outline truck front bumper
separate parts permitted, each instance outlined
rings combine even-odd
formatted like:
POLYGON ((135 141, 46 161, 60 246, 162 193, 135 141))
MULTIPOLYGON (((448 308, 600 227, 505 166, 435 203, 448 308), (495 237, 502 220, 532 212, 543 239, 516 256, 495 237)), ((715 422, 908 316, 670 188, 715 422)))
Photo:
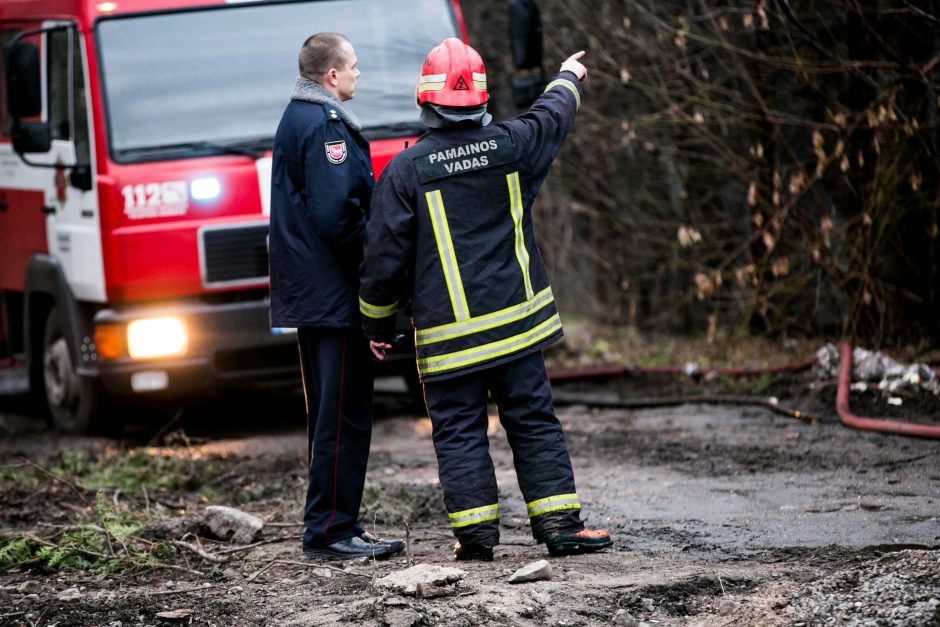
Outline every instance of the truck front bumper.
POLYGON ((122 329, 132 321, 160 317, 171 317, 182 321, 187 335, 185 354, 169 357, 135 359, 125 354, 108 360, 96 354, 97 373, 106 392, 116 395, 137 395, 143 393, 161 393, 173 396, 188 394, 226 385, 241 385, 300 384, 299 359, 295 333, 290 330, 272 330, 269 321, 269 306, 266 299, 232 303, 191 303, 167 304, 156 307, 141 307, 101 310, 94 317, 96 328, 109 325, 122 329))

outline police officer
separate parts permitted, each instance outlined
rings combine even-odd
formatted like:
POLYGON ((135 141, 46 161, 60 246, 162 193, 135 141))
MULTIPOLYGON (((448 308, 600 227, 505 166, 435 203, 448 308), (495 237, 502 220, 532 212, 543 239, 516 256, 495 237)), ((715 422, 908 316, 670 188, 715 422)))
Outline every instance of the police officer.
POLYGON ((377 358, 382 358, 394 333, 395 310, 409 297, 418 360, 448 514, 457 540, 456 559, 491 560, 499 538, 497 485, 487 439, 487 394, 495 401, 511 447, 518 481, 527 505, 533 535, 553 555, 590 552, 612 545, 608 532, 585 529, 564 434, 555 414, 541 350, 562 337, 562 329, 543 262, 536 246, 530 207, 572 124, 582 97, 583 51, 570 57, 529 111, 510 121, 491 124, 484 64, 475 50, 452 37, 430 51, 422 67, 415 95, 429 132, 391 161, 377 183, 367 232, 359 302, 364 331, 377 358))
POLYGON ((320 33, 307 38, 299 54, 300 73, 276 133, 273 152, 270 233, 271 326, 296 327, 307 411, 308 449, 308 483, 304 516, 303 552, 309 557, 348 558, 363 556, 386 557, 404 548, 401 540, 381 540, 363 531, 358 520, 371 436, 373 379, 370 351, 363 336, 357 307, 358 277, 366 218, 374 182, 368 142, 359 134, 361 123, 343 103, 353 97, 359 72, 355 51, 345 36, 335 33, 320 33))

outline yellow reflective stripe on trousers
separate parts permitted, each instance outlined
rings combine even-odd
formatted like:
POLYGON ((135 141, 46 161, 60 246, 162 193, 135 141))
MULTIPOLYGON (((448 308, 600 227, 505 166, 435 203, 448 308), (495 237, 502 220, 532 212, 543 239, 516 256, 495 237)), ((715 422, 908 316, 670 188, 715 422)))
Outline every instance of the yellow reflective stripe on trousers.
POLYGON ((532 314, 555 301, 550 287, 546 287, 532 298, 521 303, 495 312, 471 318, 465 321, 451 323, 416 331, 416 344, 420 346, 469 335, 514 322, 532 314))
POLYGON ((426 193, 426 198, 445 279, 456 320, 467 320, 470 316, 466 298, 463 287, 441 195, 439 190, 426 193))
POLYGON ((546 92, 557 86, 561 86, 571 91, 575 97, 578 109, 580 108, 581 98, 577 88, 570 80, 564 79, 556 79, 548 84, 545 90, 546 92))
POLYGON ((498 504, 494 504, 481 507, 448 514, 453 528, 458 528, 493 520, 499 519, 498 508, 498 504))
POLYGON ((577 494, 566 494, 548 497, 531 502, 527 504, 528 514, 529 518, 555 511, 575 509, 580 509, 580 505, 577 494))
POLYGON ((398 301, 390 305, 382 306, 369 304, 360 297, 359 300, 360 312, 364 315, 371 318, 378 319, 385 318, 394 315, 398 305, 398 301))
POLYGON ((523 230, 523 219, 524 209, 521 192, 521 186, 518 171, 507 175, 510 200, 511 212, 514 224, 515 238, 515 253, 522 272, 527 299, 531 299, 534 293, 532 288, 529 270, 529 256, 525 246, 523 230))
POLYGON ((425 374, 435 373, 484 362, 522 350, 539 342, 560 330, 562 326, 559 316, 556 312, 552 317, 533 328, 527 331, 505 339, 451 353, 418 359, 418 368, 420 373, 425 374))

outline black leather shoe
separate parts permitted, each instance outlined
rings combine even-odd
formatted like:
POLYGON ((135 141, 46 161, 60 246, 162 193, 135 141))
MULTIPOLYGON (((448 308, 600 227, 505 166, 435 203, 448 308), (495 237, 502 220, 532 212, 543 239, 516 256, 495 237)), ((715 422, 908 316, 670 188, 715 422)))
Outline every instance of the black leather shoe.
POLYGON ((353 559, 361 557, 384 559, 390 556, 397 551, 387 544, 373 544, 356 537, 352 537, 321 547, 303 547, 303 555, 310 558, 343 559, 353 559))
POLYGON ((494 560, 493 548, 470 544, 463 545, 458 541, 454 546, 453 551, 456 560, 465 561, 469 560, 490 562, 494 560))
POLYGON ((560 556, 590 553, 612 546, 612 541, 607 531, 601 530, 584 529, 576 533, 560 534, 545 541, 550 556, 560 556))
POLYGON ((402 539, 394 538, 380 538, 368 532, 364 532, 358 537, 362 540, 370 544, 377 545, 386 545, 392 548, 394 553, 400 552, 405 548, 405 544, 402 539))

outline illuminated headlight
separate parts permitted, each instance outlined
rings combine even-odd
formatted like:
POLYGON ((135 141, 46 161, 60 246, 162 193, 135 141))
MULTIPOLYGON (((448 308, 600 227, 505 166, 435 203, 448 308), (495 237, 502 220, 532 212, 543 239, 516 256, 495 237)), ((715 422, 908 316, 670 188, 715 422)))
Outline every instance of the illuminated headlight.
POLYGON ((168 317, 137 320, 130 323, 127 328, 127 338, 128 354, 136 359, 175 356, 186 354, 188 346, 188 334, 183 321, 177 318, 168 317))
POLYGON ((211 200, 216 198, 220 195, 221 189, 220 183, 218 179, 213 177, 203 178, 193 180, 190 185, 190 192, 191 196, 194 200, 201 201, 211 200))

